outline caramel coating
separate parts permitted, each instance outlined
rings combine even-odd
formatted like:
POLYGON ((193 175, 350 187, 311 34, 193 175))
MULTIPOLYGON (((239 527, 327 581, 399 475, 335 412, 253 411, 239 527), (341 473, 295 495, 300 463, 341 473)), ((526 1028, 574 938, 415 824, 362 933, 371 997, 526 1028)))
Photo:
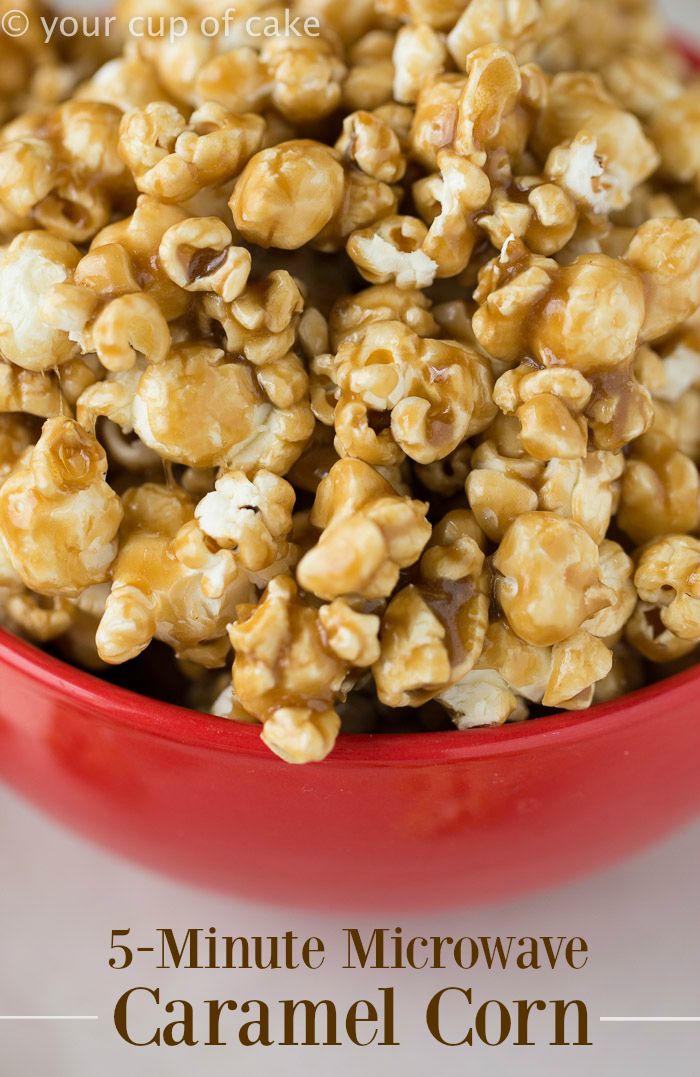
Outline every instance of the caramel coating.
POLYGON ((263 247, 277 247, 288 250, 299 248, 316 237, 339 209, 344 191, 343 169, 328 148, 310 140, 293 140, 260 151, 250 161, 237 181, 230 203, 235 225, 246 239, 263 247))
POLYGON ((677 637, 684 640, 700 641, 700 541, 693 537, 685 535, 670 535, 653 542, 642 551, 634 577, 634 583, 642 601, 658 607, 660 619, 665 627, 677 637))
POLYGON ((121 500, 106 483, 107 461, 105 453, 93 437, 72 420, 60 418, 47 419, 37 443, 21 456, 0 489, 0 528, 12 562, 23 583, 33 590, 59 596, 77 596, 84 588, 105 581, 117 552, 116 536, 122 519, 121 500))
POLYGON ((633 189, 653 173, 660 160, 654 146, 645 136, 641 125, 635 116, 621 108, 606 91, 599 75, 579 73, 560 73, 549 84, 546 104, 540 114, 534 137, 534 144, 541 155, 549 153, 555 156, 562 148, 565 153, 582 130, 593 139, 587 161, 568 154, 568 160, 557 162, 550 156, 548 166, 551 175, 556 178, 564 174, 564 186, 575 196, 580 190, 582 198, 592 204, 592 208, 607 212, 624 208, 629 202, 633 189))
POLYGON ((574 368, 585 374, 601 369, 607 369, 630 360, 636 351, 645 318, 644 288, 639 277, 628 265, 602 254, 581 255, 571 266, 531 266, 489 295, 473 320, 478 342, 495 357, 513 361, 529 349, 542 366, 563 365, 574 368))
POLYGON ((155 638, 170 644, 178 656, 208 666, 223 665, 228 648, 226 627, 234 616, 237 604, 250 599, 255 589, 231 551, 220 549, 201 531, 193 517, 194 505, 184 493, 148 484, 129 490, 124 498, 124 523, 120 537, 120 550, 112 571, 112 584, 96 634, 97 649, 101 659, 110 664, 122 663, 136 656, 155 638))
POLYGON ((121 121, 119 136, 119 153, 132 172, 139 190, 168 203, 181 203, 191 198, 204 188, 222 183, 238 174, 246 162, 261 146, 265 129, 263 118, 248 114, 236 115, 213 103, 206 103, 192 113, 188 123, 175 107, 164 102, 154 102, 125 114, 121 121))
POLYGON ((496 597, 512 629, 525 642, 538 646, 547 646, 564 641, 581 627, 586 620, 613 603, 613 593, 602 580, 598 547, 579 524, 547 512, 527 512, 516 518, 507 530, 493 559, 496 572, 496 597))
POLYGON ((220 295, 207 295, 204 299, 204 310, 214 321, 219 322, 226 335, 227 349, 233 353, 242 353, 249 362, 259 366, 281 359, 293 348, 300 313, 304 306, 304 299, 296 282, 286 270, 275 270, 264 279, 251 284, 240 294, 227 301, 220 295))
POLYGON ((438 336, 438 326, 431 314, 429 299, 418 289, 399 289, 396 285, 386 284, 370 287, 337 300, 331 308, 328 327, 332 349, 337 350, 347 339, 357 343, 364 334, 367 325, 374 321, 401 321, 421 337, 438 336))
POLYGON ((332 748, 340 728, 340 721, 333 704, 345 697, 350 670, 368 666, 376 658, 378 621, 377 616, 358 614, 340 600, 317 609, 301 600, 291 578, 281 575, 270 582, 259 605, 239 607, 238 619, 228 631, 235 651, 233 683, 235 693, 243 709, 263 723, 262 737, 269 748, 288 762, 300 763, 322 760, 332 748))
POLYGON ((347 243, 347 252, 365 280, 375 284, 394 283, 400 288, 426 288, 434 282, 438 268, 437 263, 423 250, 428 234, 428 228, 417 218, 397 215, 385 218, 373 226, 353 232, 347 243))
MULTIPOLYGON (((700 95, 698 79, 668 42, 649 0, 294 0, 248 0, 214 24, 207 0, 158 0, 155 20, 186 17, 188 34, 43 40, 36 0, 20 0, 30 22, 25 36, 0 40, 0 623, 91 671, 125 663, 119 682, 154 680, 154 693, 172 696, 174 676, 185 704, 258 727, 265 744, 288 762, 321 761, 343 731, 494 726, 527 719, 544 709, 580 710, 687 666, 700 644, 700 95), (297 30, 312 15, 320 32, 297 30)), ((143 15, 136 0, 117 0, 119 22, 143 15)))
POLYGON ((462 729, 522 720, 528 716, 530 703, 538 703, 567 710, 582 710, 591 704, 598 684, 609 674, 613 664, 613 654, 605 644, 584 630, 579 630, 566 640, 551 647, 536 646, 522 641, 501 619, 488 625, 481 656, 474 669, 439 697, 450 713, 457 728, 462 729))
POLYGON ((159 247, 159 258, 166 273, 174 283, 188 291, 213 292, 229 303, 236 299, 245 288, 251 268, 251 255, 246 249, 232 244, 232 235, 227 226, 217 217, 191 218, 178 222, 165 231, 159 247))
POLYGON ((269 364, 258 373, 243 363, 227 361, 222 350, 202 345, 181 345, 174 349, 164 363, 134 370, 131 379, 114 377, 84 391, 78 402, 78 412, 85 423, 93 423, 98 415, 105 415, 127 431, 134 429, 143 443, 164 459, 190 467, 235 466, 252 471, 261 468, 284 472, 297 458, 312 431, 312 416, 306 397, 308 383, 297 359, 269 364), (197 424, 191 423, 192 414, 201 416, 197 424))
POLYGON ((53 328, 37 315, 48 290, 54 285, 66 281, 80 258, 78 250, 69 242, 47 232, 35 231, 18 234, 6 249, 0 252, 0 351, 7 360, 28 370, 47 370, 71 359, 77 354, 78 348, 65 331, 53 328))
POLYGON ((303 588, 327 600, 353 594, 372 599, 387 597, 396 586, 400 571, 416 561, 430 536, 431 529, 425 518, 427 504, 397 495, 391 485, 366 463, 358 460, 345 459, 336 462, 319 485, 310 518, 312 524, 322 530, 318 543, 303 556, 297 568, 297 578, 303 588))
POLYGON ((38 107, 8 125, 0 135, 0 214, 10 218, 12 234, 37 225, 64 240, 77 243, 89 241, 109 220, 114 206, 134 192, 133 180, 118 154, 118 132, 121 113, 112 103, 76 99, 52 107, 38 107))
POLYGON ((477 353, 458 343, 420 337, 402 322, 380 321, 369 325, 359 341, 345 340, 335 356, 317 357, 312 366, 315 371, 329 377, 339 390, 333 418, 336 431, 336 448, 339 454, 357 457, 377 466, 397 462, 402 452, 423 465, 447 456, 466 438, 483 430, 496 412, 490 398, 492 381, 489 367, 477 353), (377 433, 370 424, 370 413, 389 413, 390 423, 377 433))
MULTIPOLYGON (((686 89, 678 87, 681 92, 675 92, 677 84, 670 88, 669 100, 656 98, 650 130, 650 135, 660 154, 663 168, 675 181, 695 184, 696 189, 700 188, 700 151, 698 147, 698 134, 700 130, 700 85, 696 82, 686 89)), ((658 81, 654 87, 658 96, 658 81)))
POLYGON ((214 490, 205 495, 198 505, 195 514, 201 530, 221 547, 236 549, 239 561, 245 568, 255 572, 267 567, 284 557, 288 559, 291 549, 286 539, 292 528, 292 514, 295 498, 294 489, 288 482, 271 472, 259 470, 249 479, 243 471, 226 471, 216 481, 214 490))
POLYGON ((682 532, 695 530, 700 519, 700 476, 694 462, 679 451, 668 437, 652 431, 636 441, 621 483, 620 504, 617 516, 620 527, 638 544, 659 536, 667 532, 682 532))
POLYGON ((474 666, 482 651, 488 620, 487 580, 484 570, 483 536, 471 514, 464 510, 457 510, 442 519, 433 530, 430 542, 420 561, 418 580, 399 591, 391 600, 383 617, 380 638, 381 653, 373 671, 379 699, 389 706, 415 706, 437 696, 462 679, 474 666))

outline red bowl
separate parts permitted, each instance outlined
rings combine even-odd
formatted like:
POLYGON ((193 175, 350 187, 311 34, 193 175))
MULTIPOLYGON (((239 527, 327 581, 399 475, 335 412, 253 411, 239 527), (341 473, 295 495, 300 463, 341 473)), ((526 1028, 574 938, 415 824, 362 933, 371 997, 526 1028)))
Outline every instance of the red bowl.
MULTIPOLYGON (((65 664, 0 630, 0 775, 17 790, 72 827, 135 860, 201 885, 284 904, 370 910, 475 904, 543 888, 606 865, 637 850, 700 813, 700 666, 606 705, 494 730, 414 735, 342 735, 332 755, 321 764, 293 767, 280 762, 263 746, 256 729, 171 706, 122 690, 65 664)), ((681 45, 681 51, 699 63, 697 52, 681 45)))
POLYGON ((650 842, 700 812, 700 666, 607 705, 500 729, 403 735, 345 735, 325 762, 295 768, 270 755, 255 729, 144 698, 83 673, 0 631, 0 774, 19 791, 67 824, 121 853, 193 883, 268 900, 317 907, 391 909, 485 902, 545 887, 612 862, 650 842))

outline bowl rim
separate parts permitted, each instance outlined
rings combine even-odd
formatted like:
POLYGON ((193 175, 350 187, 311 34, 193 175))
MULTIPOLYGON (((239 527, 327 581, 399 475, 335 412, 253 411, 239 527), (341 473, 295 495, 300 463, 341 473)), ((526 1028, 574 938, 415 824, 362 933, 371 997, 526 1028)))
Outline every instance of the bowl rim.
MULTIPOLYGON (((700 693, 700 662, 687 670, 587 710, 563 712, 501 726, 450 731, 398 734, 340 734, 332 753, 321 763, 326 769, 351 764, 411 763, 431 765, 527 751, 554 739, 573 743, 589 736, 600 735, 634 724, 640 716, 649 721, 648 705, 662 699, 668 707, 690 687, 700 693)), ((271 765, 288 766, 270 752, 259 737, 259 725, 240 723, 157 700, 115 685, 52 656, 0 627, 0 670, 6 665, 48 690, 52 696, 100 711, 107 720, 177 743, 263 759, 271 765)), ((695 67, 700 68, 700 42, 673 36, 672 45, 695 67)))
MULTIPOLYGON (((409 763, 431 765, 534 750, 550 740, 573 743, 592 736, 602 736, 641 720, 649 721, 649 705, 662 699, 665 707, 657 709, 660 720, 675 701, 687 697, 688 687, 700 694, 700 662, 689 669, 605 703, 580 711, 563 712, 501 726, 439 732, 340 734, 332 753, 320 764, 326 767, 351 764, 379 765, 409 763)), ((262 759, 288 767, 271 752, 259 737, 259 725, 240 723, 155 699, 115 685, 51 655, 0 627, 0 683, 2 668, 8 666, 61 702, 81 704, 87 709, 99 712, 105 721, 180 744, 262 759)))

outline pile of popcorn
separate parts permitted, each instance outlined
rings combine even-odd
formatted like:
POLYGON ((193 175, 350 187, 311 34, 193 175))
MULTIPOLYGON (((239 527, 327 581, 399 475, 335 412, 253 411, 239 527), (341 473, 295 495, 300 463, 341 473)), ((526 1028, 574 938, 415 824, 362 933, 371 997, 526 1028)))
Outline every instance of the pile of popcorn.
MULTIPOLYGON (((188 16, 187 36, 128 39, 112 59, 91 39, 65 48, 1 36, 0 251, 0 617, 6 626, 95 671, 139 661, 146 648, 160 655, 151 689, 177 675, 190 706, 258 725, 269 749, 294 763, 324 759, 341 729, 464 729, 519 721, 546 708, 577 710, 621 694, 692 662, 700 637, 700 82, 671 48, 645 0, 296 0, 291 12, 317 16, 319 33, 254 36, 247 16, 284 14, 277 0, 243 0, 218 38, 197 31, 196 16, 230 6, 206 0, 154 0, 153 11, 188 16)), ((149 6, 123 0, 117 18, 149 6)))

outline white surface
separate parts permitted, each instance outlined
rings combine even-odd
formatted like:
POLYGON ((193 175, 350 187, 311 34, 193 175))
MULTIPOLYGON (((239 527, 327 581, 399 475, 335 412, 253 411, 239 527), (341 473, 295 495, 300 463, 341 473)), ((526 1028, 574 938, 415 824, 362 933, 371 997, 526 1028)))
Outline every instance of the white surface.
MULTIPOLYGON (((189 890, 121 862, 64 832, 5 791, 0 791, 0 1014, 98 1014, 99 1022, 0 1022, 0 1077, 119 1077, 131 1071, 141 1077, 238 1074, 270 1077, 338 1073, 411 1077, 434 1070, 447 1077, 457 1074, 588 1077, 616 1077, 632 1071, 636 1077, 695 1077, 700 1049, 700 1024, 599 1024, 599 1015, 700 1015, 700 825, 695 825, 649 853, 592 879, 511 905, 449 914, 397 917, 406 934, 503 935, 565 934, 586 936, 592 949, 588 966, 581 973, 529 974, 362 973, 338 972, 332 945, 349 919, 293 914, 189 890), (387 984, 396 985, 400 1047, 380 1049, 228 1048, 135 1049, 121 1043, 112 1026, 112 1010, 119 993, 138 983, 163 987, 164 996, 185 998, 330 997, 346 1004, 387 984), (277 934, 291 929, 301 936, 319 934, 329 945, 328 971, 312 973, 151 972, 146 961, 142 971, 115 972, 106 965, 111 929, 130 926, 135 936, 148 937, 157 926, 211 926, 232 934, 277 934), (424 1028, 423 1009, 431 993, 448 984, 472 985, 476 998, 584 998, 590 1005, 593 1047, 584 1049, 526 1048, 448 1048, 432 1043, 424 1028)), ((700 39, 697 0, 669 0, 665 8, 700 39)))
POLYGON ((695 33, 696 39, 700 38, 700 18, 697 0, 660 0, 660 6, 670 22, 695 33))
POLYGON ((199 892, 170 882, 115 859, 63 831, 5 791, 0 791, 0 854, 4 871, 0 902, 0 1014, 96 1014, 99 1022, 0 1022, 0 1074, 5 1077, 39 1074, 45 1077, 120 1077, 130 1069, 141 1077, 242 1074, 269 1077, 336 1073, 412 1077, 435 1069, 446 1077, 472 1073, 485 1077, 516 1073, 522 1077, 618 1077, 633 1070, 636 1077, 657 1077, 665 1070, 675 1077, 695 1077, 700 1043, 700 1024, 601 1024, 598 1017, 631 1015, 690 1016, 700 1014, 700 925, 698 921, 700 825, 694 825, 654 850, 597 877, 519 902, 478 910, 369 919, 289 912, 199 892), (379 986, 395 985, 397 998, 398 1048, 242 1048, 235 1044, 220 1048, 133 1048, 121 1042, 112 1025, 113 1006, 121 993, 136 984, 162 988, 164 998, 265 998, 333 998, 338 1005, 374 995, 379 986), (390 926, 398 924, 409 935, 579 935, 589 940, 590 962, 583 971, 550 973, 352 972, 340 970, 339 941, 343 926, 390 926), (477 999, 583 998, 590 1008, 592 1048, 446 1048, 432 1042, 424 1026, 424 1007, 435 990, 448 985, 471 986, 477 999), (299 936, 319 935, 328 945, 327 965, 319 972, 154 971, 151 954, 129 970, 116 972, 107 966, 111 929, 130 927, 136 943, 149 945, 156 927, 216 926, 220 934, 281 934, 291 929, 299 936))

